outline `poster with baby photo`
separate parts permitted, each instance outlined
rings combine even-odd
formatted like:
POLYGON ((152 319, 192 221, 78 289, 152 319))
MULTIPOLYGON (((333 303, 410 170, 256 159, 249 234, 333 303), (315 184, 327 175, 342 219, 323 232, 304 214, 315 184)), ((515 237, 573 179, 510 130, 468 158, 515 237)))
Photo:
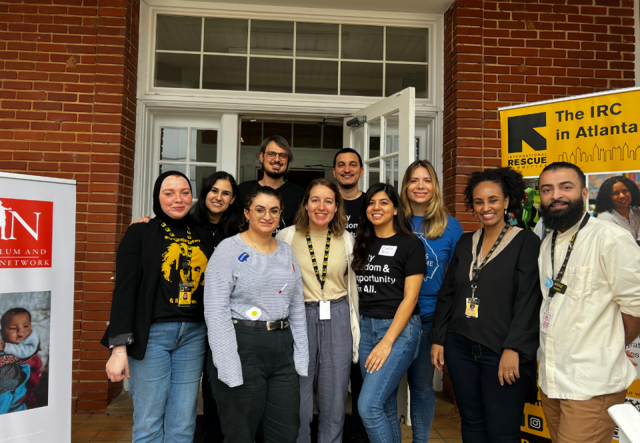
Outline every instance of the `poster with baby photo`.
POLYGON ((0 415, 47 406, 48 402, 48 388, 50 333, 51 291, 40 292, 0 293, 0 415))

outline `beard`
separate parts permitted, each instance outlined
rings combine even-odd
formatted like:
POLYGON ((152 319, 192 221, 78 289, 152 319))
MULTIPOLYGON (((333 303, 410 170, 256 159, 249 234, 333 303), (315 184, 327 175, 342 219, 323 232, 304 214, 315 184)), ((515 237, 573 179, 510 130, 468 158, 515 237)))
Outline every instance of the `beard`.
POLYGON ((283 177, 286 173, 288 168, 286 168, 282 170, 277 172, 268 170, 265 168, 263 168, 266 175, 273 179, 279 179, 283 177))
POLYGON ((355 182, 348 184, 343 184, 339 182, 338 183, 340 188, 345 190, 349 190, 352 189, 358 185, 358 181, 356 180, 355 182))
POLYGON ((541 204, 539 210, 540 217, 542 217, 545 228, 553 230, 562 230, 570 228, 577 223, 581 219, 584 212, 584 201, 582 197, 575 200, 569 201, 567 207, 562 210, 552 210, 551 205, 558 200, 552 200, 548 206, 541 204))

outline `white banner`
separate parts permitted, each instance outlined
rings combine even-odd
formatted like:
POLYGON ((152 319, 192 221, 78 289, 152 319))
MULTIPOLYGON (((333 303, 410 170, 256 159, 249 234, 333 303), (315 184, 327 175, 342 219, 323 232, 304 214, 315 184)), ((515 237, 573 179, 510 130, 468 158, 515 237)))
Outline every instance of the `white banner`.
POLYGON ((76 185, 76 181, 5 173, 0 173, 0 430, 0 441, 15 443, 40 442, 67 443, 71 440, 71 393, 72 371, 76 185))

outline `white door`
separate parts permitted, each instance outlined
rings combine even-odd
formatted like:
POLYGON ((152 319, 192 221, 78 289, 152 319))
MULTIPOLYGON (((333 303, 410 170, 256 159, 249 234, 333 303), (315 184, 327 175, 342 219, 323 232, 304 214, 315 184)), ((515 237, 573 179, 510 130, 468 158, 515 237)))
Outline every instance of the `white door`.
POLYGON ((365 191, 374 183, 383 182, 394 185, 398 191, 402 176, 409 165, 416 159, 415 140, 415 89, 410 87, 377 102, 359 111, 352 116, 344 120, 344 146, 353 148, 359 152, 362 157, 364 165, 364 176, 360 184, 360 188, 365 191))
MULTIPOLYGON (((361 154, 364 165, 364 175, 360 183, 360 189, 365 191, 373 184, 380 182, 391 184, 400 192, 401 181, 405 171, 408 167, 417 157, 415 141, 415 89, 410 87, 375 103, 359 111, 344 121, 344 146, 353 148, 361 154), (358 117, 364 117, 358 122, 358 117)), ((409 392, 406 374, 401 382, 397 397, 398 417, 404 417, 406 425, 411 425, 409 410, 409 392)))

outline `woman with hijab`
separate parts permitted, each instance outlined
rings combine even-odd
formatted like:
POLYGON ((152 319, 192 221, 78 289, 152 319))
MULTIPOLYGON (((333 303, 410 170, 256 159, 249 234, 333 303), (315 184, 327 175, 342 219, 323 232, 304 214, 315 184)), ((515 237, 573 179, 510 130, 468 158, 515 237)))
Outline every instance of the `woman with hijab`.
POLYGON ((113 350, 105 369, 112 383, 128 378, 134 406, 133 442, 150 441, 192 442, 194 434, 197 398, 205 352, 206 330, 203 305, 203 273, 213 249, 211 234, 194 224, 189 214, 192 198, 191 186, 186 176, 178 171, 168 171, 157 177, 153 192, 153 207, 156 217, 146 223, 133 224, 127 230, 118 247, 116 258, 116 277, 109 325, 101 343, 113 350))
POLYGON ((608 179, 601 185, 596 198, 595 212, 599 214, 597 218, 614 223, 630 232, 636 242, 640 243, 640 191, 637 185, 630 179, 624 176, 615 176, 608 179))

